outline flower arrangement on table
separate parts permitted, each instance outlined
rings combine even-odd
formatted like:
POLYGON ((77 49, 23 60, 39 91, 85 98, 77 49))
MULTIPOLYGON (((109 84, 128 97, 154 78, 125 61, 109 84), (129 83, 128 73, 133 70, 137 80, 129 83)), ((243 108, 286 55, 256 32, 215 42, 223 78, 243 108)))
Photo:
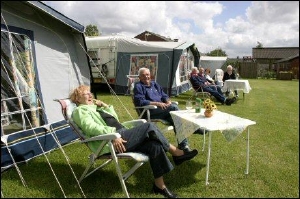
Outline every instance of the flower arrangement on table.
POLYGON ((206 117, 211 117, 212 115, 212 111, 217 109, 217 107, 213 101, 211 99, 207 98, 205 101, 204 99, 203 106, 205 108, 205 112, 204 113, 206 117))

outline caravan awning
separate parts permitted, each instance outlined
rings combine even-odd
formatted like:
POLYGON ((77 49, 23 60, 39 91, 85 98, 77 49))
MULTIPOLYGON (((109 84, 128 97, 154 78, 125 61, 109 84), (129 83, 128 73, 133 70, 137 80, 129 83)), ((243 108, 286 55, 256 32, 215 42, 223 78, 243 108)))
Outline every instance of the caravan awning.
POLYGON ((174 49, 185 49, 193 45, 195 43, 185 42, 183 43, 179 46, 174 49))
POLYGON ((43 11, 47 13, 51 16, 57 19, 65 24, 78 31, 79 32, 84 33, 84 26, 83 26, 78 23, 67 17, 50 7, 43 3, 39 1, 28 1, 24 3, 26 3, 30 4, 43 11))

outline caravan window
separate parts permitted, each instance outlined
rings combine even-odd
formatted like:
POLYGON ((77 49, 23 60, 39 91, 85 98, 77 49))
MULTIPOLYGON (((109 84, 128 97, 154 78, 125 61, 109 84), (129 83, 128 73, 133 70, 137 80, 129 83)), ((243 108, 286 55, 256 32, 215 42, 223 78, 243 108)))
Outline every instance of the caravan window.
POLYGON ((158 68, 158 54, 132 54, 130 58, 130 66, 129 75, 138 75, 138 70, 143 67, 148 68, 150 71, 151 80, 157 81, 156 80, 158 68))
POLYGON ((34 61, 33 42, 27 35, 9 32, 1 27, 1 135, 8 134, 22 130, 29 129, 40 126, 44 124, 42 117, 44 112, 41 108, 41 104, 38 93, 36 89, 36 74, 34 61))

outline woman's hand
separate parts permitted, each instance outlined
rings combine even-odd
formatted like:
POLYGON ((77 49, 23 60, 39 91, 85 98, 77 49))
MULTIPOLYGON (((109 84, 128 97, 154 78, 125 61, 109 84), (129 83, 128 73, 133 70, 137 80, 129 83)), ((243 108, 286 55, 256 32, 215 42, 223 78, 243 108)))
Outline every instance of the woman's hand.
POLYGON ((93 99, 94 104, 101 107, 102 106, 103 107, 107 107, 108 105, 102 101, 101 100, 93 99))
POLYGON ((120 153, 122 153, 126 152, 126 149, 123 143, 125 143, 128 141, 121 139, 123 138, 117 138, 113 140, 113 145, 116 151, 120 153))

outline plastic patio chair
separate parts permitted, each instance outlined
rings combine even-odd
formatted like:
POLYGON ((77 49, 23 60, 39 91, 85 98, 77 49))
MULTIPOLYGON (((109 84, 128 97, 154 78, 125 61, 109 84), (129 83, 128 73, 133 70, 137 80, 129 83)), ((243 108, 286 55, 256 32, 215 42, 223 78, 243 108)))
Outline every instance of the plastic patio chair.
MULTIPOLYGON (((108 163, 113 162, 115 166, 119 180, 121 184, 124 193, 129 199, 129 194, 125 182, 136 170, 149 160, 148 156, 142 153, 134 152, 116 153, 112 144, 112 140, 120 137, 120 133, 113 133, 102 135, 97 136, 89 138, 86 138, 80 128, 74 122, 71 117, 73 110, 77 107, 76 104, 72 103, 70 99, 56 99, 55 101, 59 102, 61 106, 63 115, 65 119, 79 137, 82 143, 84 143, 90 150, 92 152, 89 157, 89 161, 87 166, 80 178, 79 181, 80 182, 85 178, 89 176, 96 171, 101 168, 107 165, 108 163), (122 171, 119 164, 120 159, 128 159, 136 161, 135 165, 125 172, 122 171), (95 153, 89 148, 88 143, 92 141, 103 141, 101 145, 95 153), (99 155, 106 144, 108 144, 110 149, 110 154, 99 155), (96 167, 96 161, 101 159, 106 161, 101 163, 98 163, 96 167)), ((137 126, 147 121, 143 119, 134 120, 121 123, 126 127, 130 127, 137 126)))
POLYGON ((222 87, 223 87, 224 82, 223 81, 224 71, 221 69, 216 69, 215 72, 215 76, 214 74, 215 83, 216 81, 218 85, 222 87))

